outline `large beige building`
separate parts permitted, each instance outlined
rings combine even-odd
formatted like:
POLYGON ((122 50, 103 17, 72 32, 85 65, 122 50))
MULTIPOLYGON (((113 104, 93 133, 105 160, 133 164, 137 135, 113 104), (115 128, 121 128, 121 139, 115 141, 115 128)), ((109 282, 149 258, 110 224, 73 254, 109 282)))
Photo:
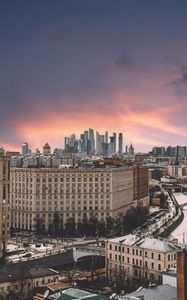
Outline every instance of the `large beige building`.
POLYGON ((6 250, 7 242, 9 235, 10 222, 9 215, 9 196, 10 176, 10 156, 6 155, 4 155, 4 151, 0 148, 0 258, 4 255, 6 250))
POLYGON ((122 213, 125 214, 126 210, 133 206, 142 205, 146 206, 148 203, 148 172, 147 167, 139 167, 119 168, 66 169, 64 168, 11 168, 11 199, 12 226, 15 228, 30 230, 35 230, 37 218, 43 218, 46 231, 52 222, 55 212, 58 212, 64 227, 69 219, 73 219, 76 224, 83 221, 85 219, 96 218, 100 221, 106 222, 106 218, 110 216, 114 219, 122 213))
POLYGON ((149 282, 153 282, 157 283, 161 282, 161 272, 166 271, 167 269, 176 267, 176 252, 178 251, 176 247, 165 240, 162 240, 150 237, 142 237, 130 234, 125 236, 117 238, 113 238, 108 240, 105 245, 106 257, 106 266, 107 274, 110 280, 118 282, 122 279, 123 283, 134 285, 141 285, 149 282))

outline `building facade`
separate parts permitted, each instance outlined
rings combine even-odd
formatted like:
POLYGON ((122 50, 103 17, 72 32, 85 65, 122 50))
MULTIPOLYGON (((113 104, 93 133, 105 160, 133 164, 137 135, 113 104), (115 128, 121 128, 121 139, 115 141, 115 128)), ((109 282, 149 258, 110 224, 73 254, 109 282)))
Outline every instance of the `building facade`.
POLYGON ((137 285, 141 285, 150 282, 161 283, 162 279, 162 272, 170 268, 176 267, 176 256, 177 248, 170 244, 166 241, 153 238, 149 237, 140 237, 136 235, 129 234, 125 236, 118 238, 109 239, 105 244, 106 264, 106 269, 108 278, 115 282, 119 282, 121 280, 123 284, 137 285))
POLYGON ((35 230, 36 218, 42 218, 44 222, 45 228, 47 231, 53 219, 55 212, 58 212, 63 228, 65 228, 65 224, 71 219, 77 224, 83 221, 95 218, 101 222, 106 222, 107 217, 117 218, 121 213, 125 214, 130 207, 139 205, 148 206, 148 168, 138 166, 126 168, 122 167, 116 168, 64 169, 65 168, 11 168, 11 203, 12 227, 27 230, 35 230))
POLYGON ((10 177, 10 156, 6 155, 4 155, 4 151, 0 149, 0 258, 4 255, 6 250, 7 242, 9 235, 10 220, 9 209, 9 197, 10 177))
POLYGON ((2 271, 0 275, 0 291, 2 291, 8 293, 14 293, 15 300, 20 295, 24 296, 24 299, 26 299, 27 293, 34 288, 48 284, 58 282, 59 280, 59 272, 56 271, 52 269, 43 268, 38 266, 29 268, 23 267, 23 265, 20 265, 16 270, 2 271))

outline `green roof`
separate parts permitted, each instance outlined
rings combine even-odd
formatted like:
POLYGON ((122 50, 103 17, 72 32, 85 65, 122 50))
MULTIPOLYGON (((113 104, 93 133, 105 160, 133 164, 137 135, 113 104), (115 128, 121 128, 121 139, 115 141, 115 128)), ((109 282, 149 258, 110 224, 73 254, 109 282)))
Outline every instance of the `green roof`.
POLYGON ((84 300, 82 299, 89 300, 106 300, 108 299, 104 296, 98 294, 94 294, 86 291, 73 288, 68 288, 70 289, 67 289, 50 296, 49 299, 54 300, 68 300, 75 299, 84 300))

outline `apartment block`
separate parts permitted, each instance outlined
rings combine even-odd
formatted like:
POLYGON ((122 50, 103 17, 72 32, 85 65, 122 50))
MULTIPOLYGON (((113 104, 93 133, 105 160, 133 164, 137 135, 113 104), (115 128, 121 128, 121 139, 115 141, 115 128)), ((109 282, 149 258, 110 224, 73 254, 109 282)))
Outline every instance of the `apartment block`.
POLYGON ((176 267, 176 258, 177 248, 165 240, 160 240, 155 238, 149 237, 140 237, 136 235, 129 234, 125 236, 117 238, 113 238, 108 240, 105 245, 106 257, 106 266, 107 274, 110 279, 115 282, 119 281, 121 279, 124 283, 132 285, 141 285, 150 282, 160 283, 162 278, 161 273, 162 272, 170 268, 176 267))
POLYGON ((9 217, 9 196, 10 176, 10 156, 4 154, 4 150, 0 149, 0 258, 4 255, 6 250, 7 242, 9 235, 10 220, 9 217))
POLYGON ((122 167, 116 168, 103 168, 75 169, 71 168, 67 169, 63 168, 11 168, 11 203, 12 227, 20 229, 31 230, 35 230, 36 222, 36 218, 42 218, 47 231, 52 222, 55 212, 59 213, 60 218, 63 228, 69 220, 73 220, 76 224, 80 223, 85 219, 97 218, 98 221, 106 222, 107 217, 117 218, 122 212, 123 214, 132 206, 143 205, 148 206, 148 168, 139 166, 126 168, 122 167))

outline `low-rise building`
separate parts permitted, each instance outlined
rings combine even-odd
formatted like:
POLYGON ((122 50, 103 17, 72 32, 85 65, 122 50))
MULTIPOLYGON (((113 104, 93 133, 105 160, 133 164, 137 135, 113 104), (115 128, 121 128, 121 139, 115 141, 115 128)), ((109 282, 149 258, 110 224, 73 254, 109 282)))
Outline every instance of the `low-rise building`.
POLYGON ((56 294, 52 295, 47 298, 50 300, 57 300, 55 299, 62 300, 81 300, 85 299, 90 300, 107 300, 108 298, 104 296, 97 294, 82 290, 73 288, 69 288, 69 289, 64 290, 56 294))
POLYGON ((137 235, 130 234, 125 236, 117 238, 113 238, 108 240, 105 245, 106 263, 106 270, 109 280, 123 284, 140 285, 150 281, 152 282, 161 283, 162 279, 162 272, 170 268, 176 267, 176 256, 177 248, 172 244, 165 240, 162 240, 150 237, 141 237, 137 235))
POLYGON ((0 276, 0 291, 3 291, 7 293, 15 293, 15 298, 17 294, 22 293, 25 295, 31 290, 36 287, 48 284, 53 282, 57 282, 59 279, 59 272, 56 271, 52 269, 42 268, 37 266, 28 268, 27 265, 22 264, 18 267, 13 269, 12 270, 8 268, 7 270, 1 271, 0 276))

